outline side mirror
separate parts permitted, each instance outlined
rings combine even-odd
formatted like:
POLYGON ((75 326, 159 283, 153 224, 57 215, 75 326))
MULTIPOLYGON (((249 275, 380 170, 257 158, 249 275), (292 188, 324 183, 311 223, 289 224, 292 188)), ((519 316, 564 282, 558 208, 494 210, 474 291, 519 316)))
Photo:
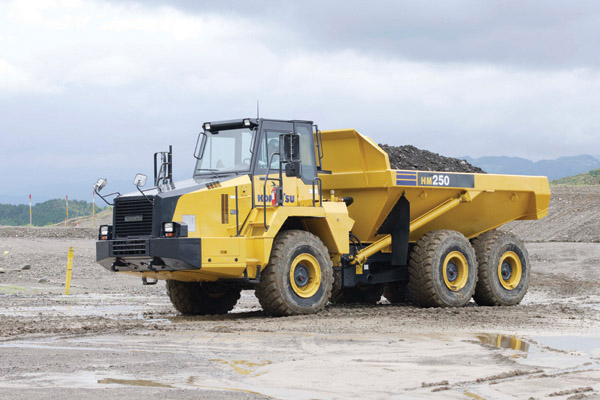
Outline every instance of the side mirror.
POLYGON ((288 134, 283 134, 279 136, 279 150, 281 161, 285 163, 290 163, 300 161, 300 134, 290 133, 288 134))
POLYGON ((293 133, 279 135, 279 151, 282 162, 286 163, 285 170, 286 177, 297 177, 301 176, 300 146, 300 135, 293 133))
POLYGON ((206 145, 208 137, 206 133, 201 131, 198 135, 196 145, 194 152, 194 156, 196 159, 200 159, 204 156, 203 155, 206 145))
POLYGON ((105 178, 101 178, 97 180, 97 181, 94 185, 94 190, 97 192, 101 191, 106 185, 107 183, 107 179, 105 178))
POLYGON ((133 182, 135 186, 140 187, 142 187, 146 185, 147 180, 147 176, 143 174, 139 173, 135 175, 135 177, 133 182))

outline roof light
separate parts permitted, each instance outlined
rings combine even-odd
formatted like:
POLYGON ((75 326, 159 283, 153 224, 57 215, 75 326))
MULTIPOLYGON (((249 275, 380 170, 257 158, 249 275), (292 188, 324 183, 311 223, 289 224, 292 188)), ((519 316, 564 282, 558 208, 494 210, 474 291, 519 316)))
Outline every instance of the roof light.
POLYGON ((250 119, 244 119, 243 122, 244 126, 249 127, 251 126, 251 122, 250 119))
POLYGON ((211 129, 211 124, 207 122, 203 124, 203 127, 205 131, 210 131, 211 129))

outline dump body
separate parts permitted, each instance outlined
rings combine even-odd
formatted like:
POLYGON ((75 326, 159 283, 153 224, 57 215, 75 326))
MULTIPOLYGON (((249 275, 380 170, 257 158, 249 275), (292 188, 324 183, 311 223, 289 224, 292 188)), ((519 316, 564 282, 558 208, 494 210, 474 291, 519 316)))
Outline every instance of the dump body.
POLYGON ((468 238, 473 238, 487 231, 514 220, 540 219, 547 215, 550 196, 549 184, 546 177, 399 170, 391 170, 388 155, 370 139, 353 130, 322 131, 322 139, 324 152, 323 169, 332 172, 321 176, 324 194, 333 189, 337 197, 353 197, 354 203, 348 207, 350 217, 356 221, 351 231, 364 243, 373 242, 381 237, 377 231, 403 194, 410 203, 410 220, 413 221, 447 201, 468 191, 474 200, 462 203, 410 233, 410 241, 415 242, 428 232, 443 229, 451 229, 462 233, 468 238))

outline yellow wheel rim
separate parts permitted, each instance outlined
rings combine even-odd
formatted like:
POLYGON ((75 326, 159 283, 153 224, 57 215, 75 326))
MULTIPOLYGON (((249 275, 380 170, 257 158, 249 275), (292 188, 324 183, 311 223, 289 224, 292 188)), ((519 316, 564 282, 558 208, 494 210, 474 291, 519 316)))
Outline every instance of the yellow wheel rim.
POLYGON ((501 285, 508 290, 514 290, 519 285, 522 275, 522 265, 519 257, 514 251, 508 251, 502 255, 498 265, 498 275, 501 285))
POLYGON ((297 296, 304 298, 309 298, 316 294, 320 286, 321 280, 321 270, 318 262, 315 257, 308 253, 304 253, 299 255, 292 261, 289 278, 292 289, 297 296))
POLYGON ((453 251, 448 254, 444 260, 443 267, 442 269, 444 282, 448 289, 452 291, 459 291, 464 288, 468 280, 468 272, 469 270, 468 263, 465 256, 460 251, 453 251))

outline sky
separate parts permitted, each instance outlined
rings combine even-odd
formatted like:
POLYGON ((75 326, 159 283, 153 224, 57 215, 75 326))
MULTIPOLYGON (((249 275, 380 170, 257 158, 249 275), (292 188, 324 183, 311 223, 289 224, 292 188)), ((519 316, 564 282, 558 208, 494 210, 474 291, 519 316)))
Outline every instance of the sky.
POLYGON ((25 203, 30 192, 35 202, 67 196, 74 199, 91 200, 93 183, 100 177, 109 179, 105 191, 135 191, 132 181, 137 171, 152 176, 152 153, 174 147, 174 174, 177 181, 192 176, 195 139, 203 122, 255 116, 258 99, 262 118, 314 120, 323 129, 353 128, 382 144, 410 144, 448 156, 507 155, 539 160, 579 154, 600 155, 600 1, 427 0, 415 1, 300 1, 147 1, 19 0, 0 3, 0 203, 25 203))

